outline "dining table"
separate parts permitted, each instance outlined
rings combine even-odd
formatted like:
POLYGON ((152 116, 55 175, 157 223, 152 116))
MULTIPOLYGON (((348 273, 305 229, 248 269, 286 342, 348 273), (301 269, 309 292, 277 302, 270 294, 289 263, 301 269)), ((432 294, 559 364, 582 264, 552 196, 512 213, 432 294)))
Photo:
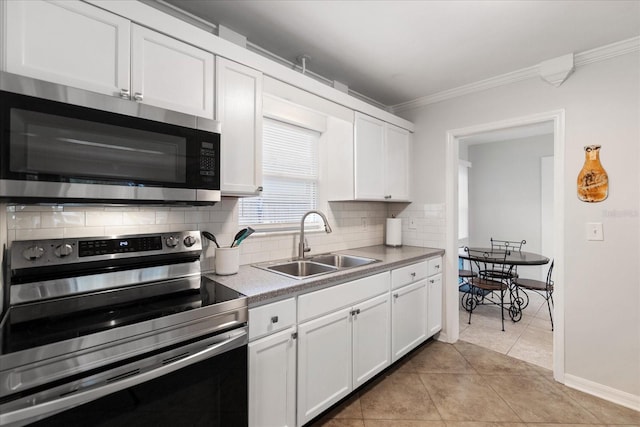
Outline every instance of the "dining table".
MULTIPOLYGON (((515 270, 519 266, 533 266, 544 265, 550 262, 549 258, 541 254, 514 249, 508 250, 505 257, 505 250, 498 250, 487 247, 469 247, 470 252, 465 251, 465 247, 460 247, 458 254, 460 259, 466 260, 472 262, 490 262, 494 264, 504 264, 510 266, 515 270)), ((512 321, 517 322, 522 319, 522 311, 528 304, 528 296, 524 293, 524 297, 519 295, 515 286, 510 281, 509 286, 510 303, 507 309, 510 317, 512 321)))

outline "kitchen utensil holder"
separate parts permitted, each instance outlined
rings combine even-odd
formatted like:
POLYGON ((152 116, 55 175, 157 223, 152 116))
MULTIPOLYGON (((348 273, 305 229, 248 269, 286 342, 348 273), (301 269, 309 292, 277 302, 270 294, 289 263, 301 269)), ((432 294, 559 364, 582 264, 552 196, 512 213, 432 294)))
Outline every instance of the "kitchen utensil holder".
POLYGON ((215 273, 218 275, 229 275, 236 274, 239 269, 239 247, 234 247, 232 248, 216 248, 215 251, 215 261, 214 259, 215 273))

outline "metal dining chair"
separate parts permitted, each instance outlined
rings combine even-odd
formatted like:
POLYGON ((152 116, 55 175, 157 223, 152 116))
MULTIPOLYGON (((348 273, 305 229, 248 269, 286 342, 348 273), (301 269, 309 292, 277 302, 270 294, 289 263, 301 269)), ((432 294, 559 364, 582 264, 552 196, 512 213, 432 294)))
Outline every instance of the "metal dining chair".
POLYGON ((552 274, 554 266, 554 261, 552 260, 547 274, 546 281, 532 279, 516 278, 513 282, 515 290, 515 300, 521 311, 529 304, 529 297, 526 292, 527 290, 535 292, 542 296, 546 301, 553 332, 554 326, 552 307, 554 304, 553 299, 554 283, 552 279, 552 274), (520 296, 520 291, 523 291, 524 296, 520 296))
MULTIPOLYGON (((473 276, 467 279, 468 286, 468 290, 462 298, 462 305, 469 313, 469 319, 468 323, 471 324, 471 317, 474 310, 478 305, 491 304, 498 305, 501 310, 502 331, 504 331, 505 294, 509 291, 509 273, 510 267, 506 263, 507 251, 493 253, 481 250, 476 250, 465 247, 464 249, 468 254, 470 260, 471 270, 473 276)), ((506 310, 510 310, 509 305, 506 310)))

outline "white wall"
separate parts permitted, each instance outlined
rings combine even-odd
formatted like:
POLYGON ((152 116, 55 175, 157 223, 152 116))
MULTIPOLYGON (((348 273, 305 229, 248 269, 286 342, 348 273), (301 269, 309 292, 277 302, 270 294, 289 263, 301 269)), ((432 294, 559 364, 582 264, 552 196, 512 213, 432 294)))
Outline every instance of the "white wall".
MULTIPOLYGON (((527 240, 523 250, 541 254, 541 157, 553 155, 553 135, 543 135, 513 140, 470 145, 468 159, 473 164, 469 171, 469 245, 480 247, 487 247, 491 238, 502 240, 527 240)), ((540 279, 542 267, 520 266, 517 272, 523 277, 540 279)))
POLYGON ((640 398, 640 231, 640 171, 640 54, 635 52, 579 67, 558 89, 536 78, 495 88, 403 112, 404 117, 413 121, 416 127, 414 138, 414 200, 418 203, 443 203, 445 198, 446 134, 450 130, 563 109, 565 110, 565 175, 556 177, 564 182, 565 223, 563 236, 554 236, 562 240, 565 250, 565 283, 557 283, 565 291, 565 375, 632 397, 637 406, 640 398), (584 162, 583 145, 602 144, 601 160, 609 175, 610 191, 608 199, 601 203, 591 204, 580 202, 576 195, 576 177, 584 162), (584 224, 588 222, 603 222, 605 240, 600 242, 586 241, 584 224))

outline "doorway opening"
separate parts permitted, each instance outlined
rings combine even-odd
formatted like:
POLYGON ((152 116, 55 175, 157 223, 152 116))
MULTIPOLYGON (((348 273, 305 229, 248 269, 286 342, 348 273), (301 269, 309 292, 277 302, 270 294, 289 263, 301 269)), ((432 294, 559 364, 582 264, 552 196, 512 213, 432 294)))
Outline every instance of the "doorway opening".
MULTIPOLYGON (((509 240, 528 239, 525 249, 555 259, 554 276, 555 287, 554 333, 545 335, 553 356, 548 362, 553 369, 555 379, 562 382, 564 374, 564 324, 563 320, 564 302, 562 287, 563 271, 563 246, 561 237, 564 217, 563 192, 564 110, 545 113, 449 131, 447 145, 447 253, 457 254, 459 247, 466 245, 484 247, 489 246, 489 238, 509 240), (469 223, 465 225, 458 215, 459 199, 458 179, 460 160, 468 166, 479 168, 469 173, 469 223), (492 180, 501 174, 506 194, 499 194, 486 207, 477 198, 487 200, 492 180), (519 192, 514 174, 531 174, 535 170, 537 175, 526 183, 530 187, 519 192), (523 202, 523 191, 536 194, 523 202), (469 229, 467 237, 458 235, 459 230, 469 229), (550 182, 549 174, 556 176, 550 182)), ((541 327, 546 320, 551 331, 546 305, 542 308, 540 300, 536 300, 522 325, 505 324, 505 333, 500 330, 499 323, 489 319, 484 321, 473 314, 472 325, 479 324, 490 348, 523 359, 527 344, 532 345, 533 335, 541 335, 533 328, 526 332, 527 326, 541 327), (520 337, 524 338, 519 347, 515 345, 520 337), (496 337, 486 336, 495 329, 496 337), (541 316, 547 312, 547 319, 541 316)), ((459 339, 468 340, 472 330, 465 331, 469 314, 460 308, 458 288, 458 259, 454 256, 447 260, 447 287, 445 294, 447 341, 454 342, 459 339)), ((545 276, 549 265, 527 269, 521 273, 537 279, 545 276)), ((541 360, 527 360, 542 366, 541 360)), ((499 320, 500 312, 499 307, 495 312, 499 320)))

